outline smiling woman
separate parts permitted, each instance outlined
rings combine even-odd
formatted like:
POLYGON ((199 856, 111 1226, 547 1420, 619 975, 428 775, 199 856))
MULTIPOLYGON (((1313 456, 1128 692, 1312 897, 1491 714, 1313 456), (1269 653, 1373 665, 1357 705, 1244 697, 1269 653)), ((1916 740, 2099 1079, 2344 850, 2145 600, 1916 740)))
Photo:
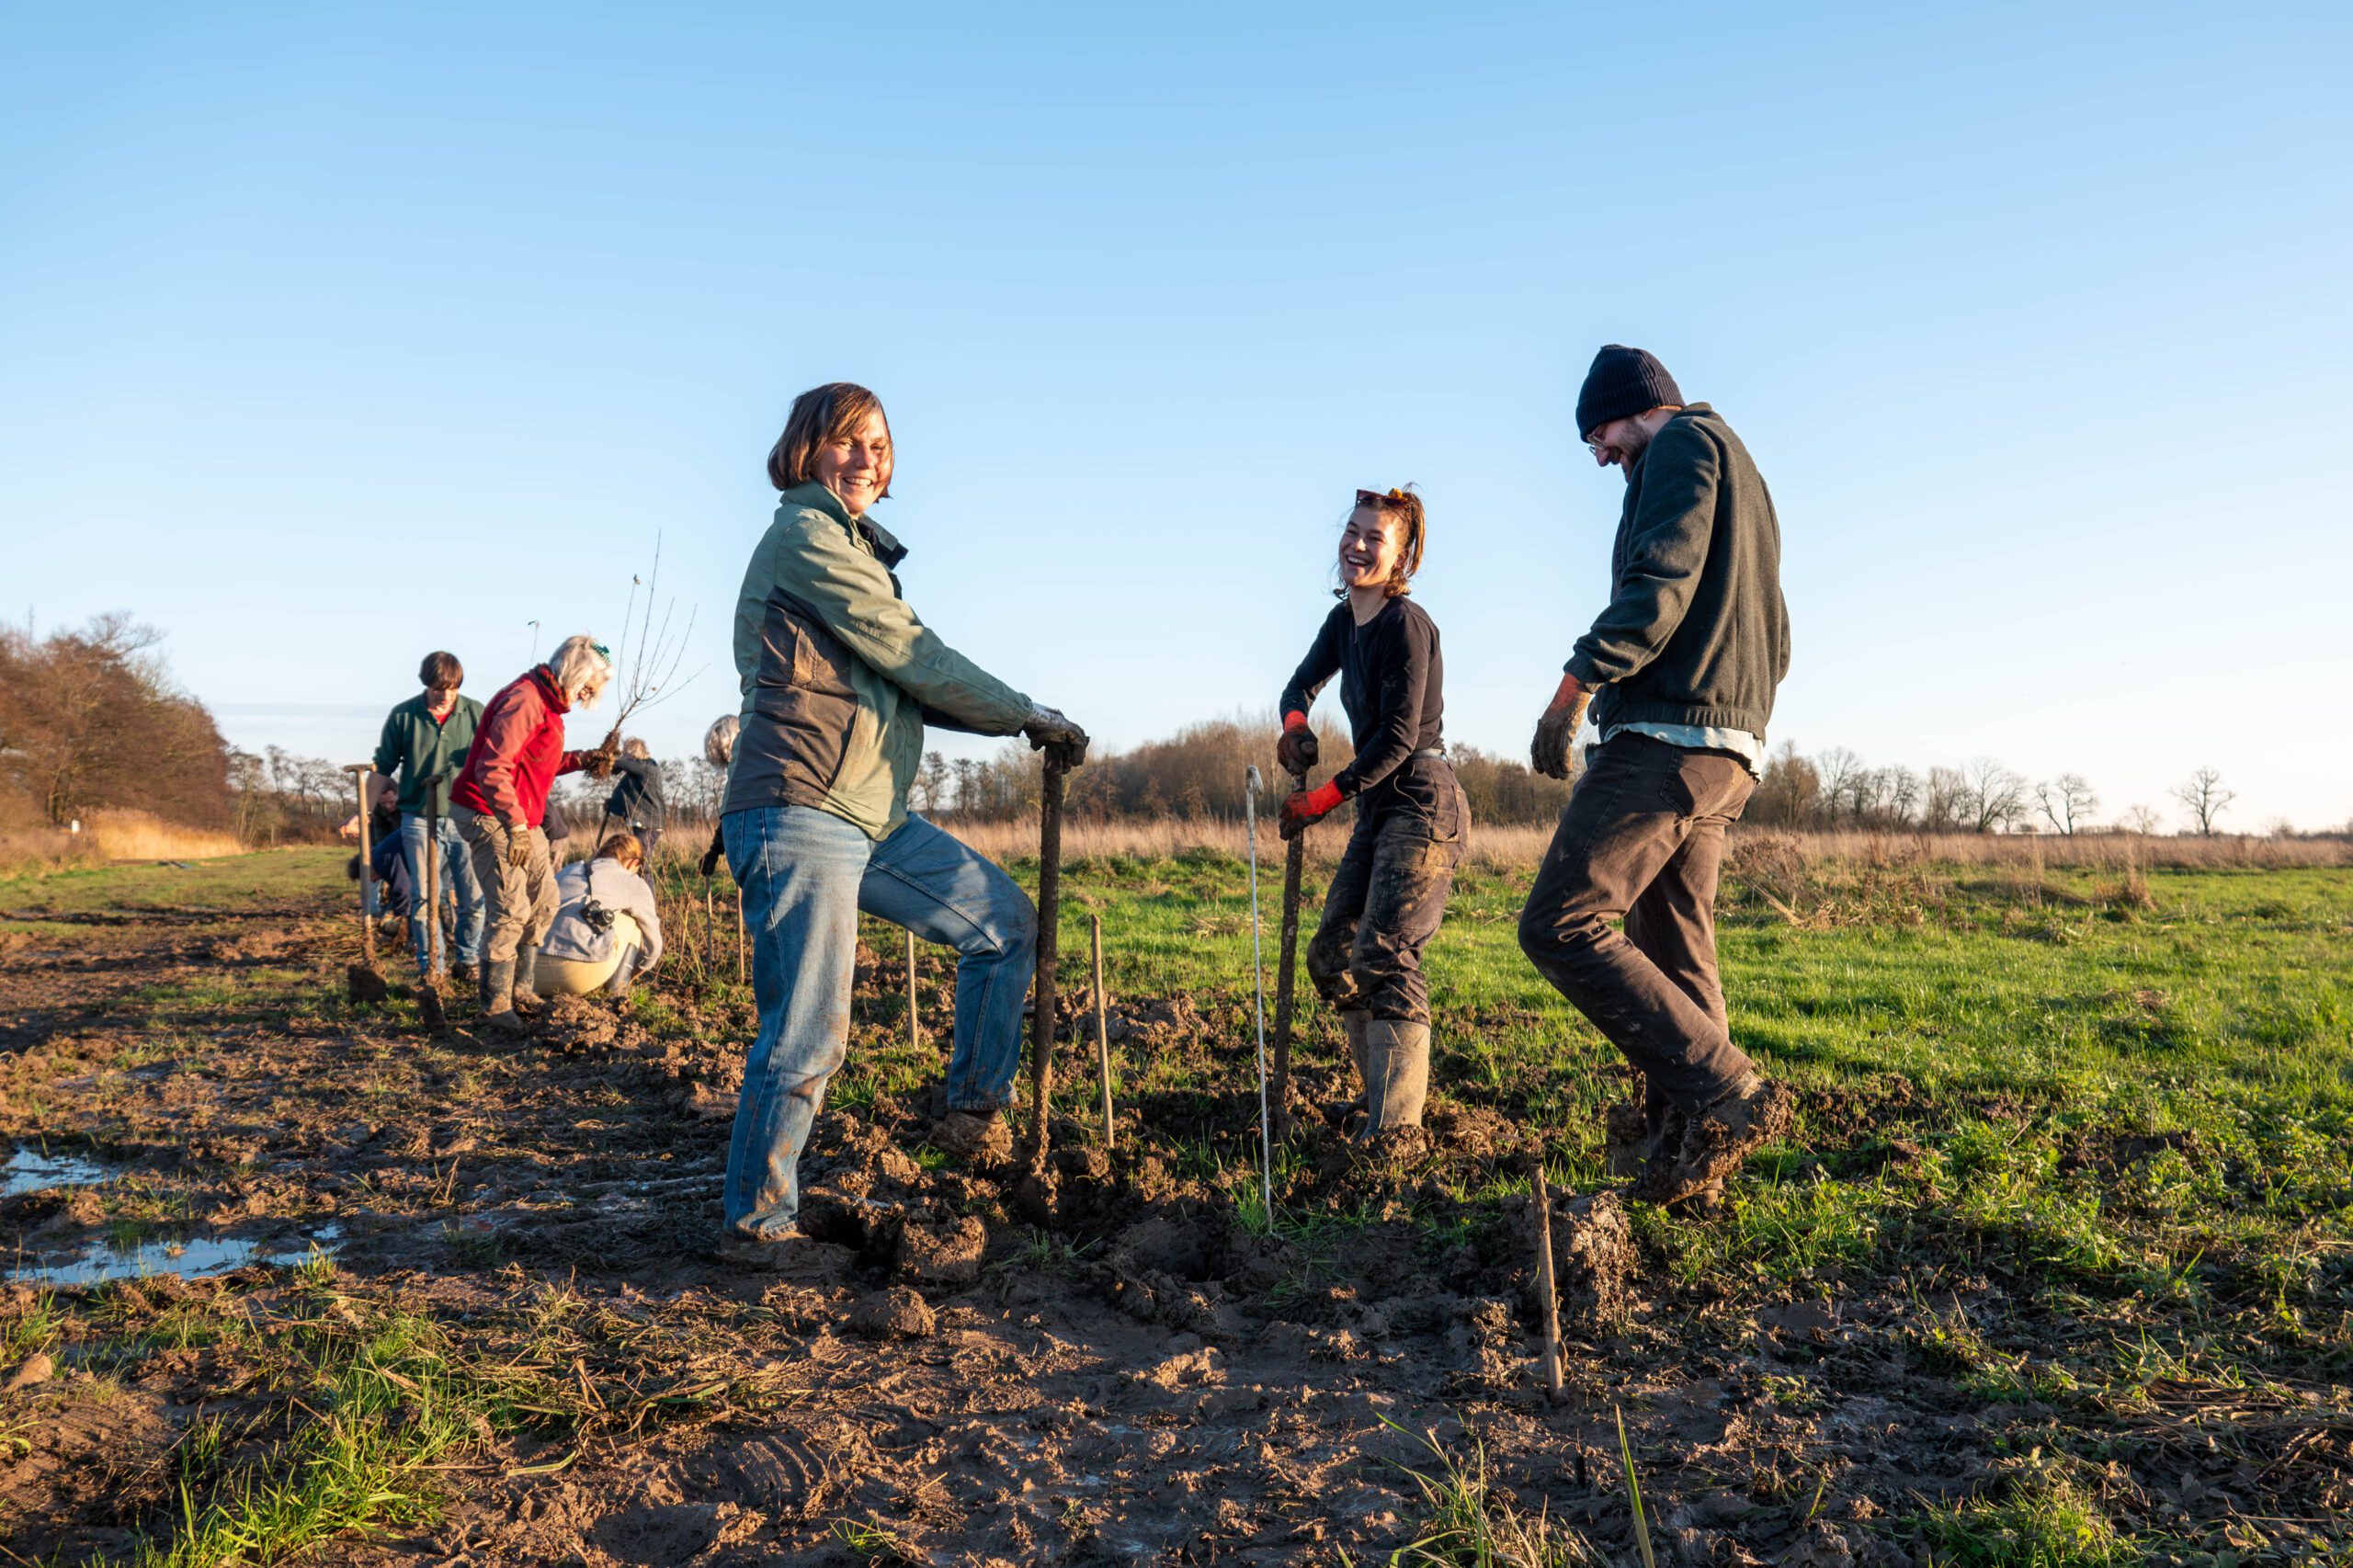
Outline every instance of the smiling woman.
POLYGON ((744 699, 721 824, 724 852, 744 891, 760 1030, 749 1051, 729 1156, 722 1256, 750 1267, 780 1267, 791 1255, 799 1201, 796 1165, 830 1078, 843 1063, 858 914, 875 915, 957 950, 957 1015, 943 1117, 931 1141, 951 1157, 985 1162, 1011 1150, 1000 1112, 1010 1093, 1037 923, 1028 897, 1005 871, 906 807, 928 722, 994 736, 1020 733, 1068 767, 1084 759, 1086 733, 953 651, 904 601, 898 572, 908 551, 868 514, 889 491, 894 455, 886 415, 871 391, 838 381, 801 393, 768 458, 768 476, 780 491, 775 519, 754 551, 736 608, 734 653, 744 699))

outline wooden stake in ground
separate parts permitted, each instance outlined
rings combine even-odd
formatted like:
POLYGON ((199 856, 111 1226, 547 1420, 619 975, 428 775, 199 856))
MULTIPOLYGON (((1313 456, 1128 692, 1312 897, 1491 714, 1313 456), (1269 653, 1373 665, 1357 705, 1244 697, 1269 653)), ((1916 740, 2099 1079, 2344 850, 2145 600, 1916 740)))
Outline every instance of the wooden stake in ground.
POLYGON ((743 890, 739 884, 736 903, 738 917, 736 953, 737 982, 739 985, 745 983, 746 977, 746 927, 743 890))
MULTIPOLYGON (((1269 1093, 1272 1105, 1274 1136, 1284 1136, 1288 1131, 1287 1093, 1295 994, 1295 960, 1299 935, 1304 839, 1304 832, 1293 835, 1287 844, 1279 940, 1279 965, 1269 1093)), ((1304 771, 1290 774, 1295 790, 1307 787, 1304 771)))
POLYGON ((1062 810, 1067 765, 1049 747, 1043 764, 1040 815, 1039 911, 1034 1000, 1032 1067, 1032 1120, 1025 1159, 1033 1167, 1041 1162, 1048 1144, 1048 1120, 1052 1072, 1052 1041, 1055 1026, 1059 921, 1059 888, 1062 810))
POLYGON ((369 765, 347 765, 342 769, 354 777, 357 793, 362 919, 361 948, 363 961, 372 968, 376 960, 374 943, 374 906, 370 829, 370 806, 368 797, 368 779, 373 770, 369 765))
POLYGON ((1552 1239, 1550 1193, 1540 1148, 1532 1158, 1531 1201, 1533 1205, 1537 1242, 1538 1279, 1545 1335, 1544 1373, 1548 1397, 1556 1402, 1562 1397, 1563 1386, 1561 1344, 1552 1239))
POLYGON ((1107 1151, 1115 1147, 1112 1094, 1108 1059, 1101 918, 1099 915, 1090 915, 1092 947, 1094 1006, 1101 1092, 1104 1139, 1107 1151))
POLYGON ((440 911, 438 825, 441 820, 440 788, 446 774, 434 774, 424 778, 427 824, 422 906, 427 922, 426 972, 420 989, 420 1011, 429 1031, 437 1035, 446 1030, 447 1019, 440 994, 440 983, 444 973, 444 951, 440 911))
POLYGON ((906 989, 908 1017, 908 1037, 911 1049, 919 1047, 921 1039, 919 1016, 917 1010, 917 960, 915 933, 910 927, 906 933, 906 989))

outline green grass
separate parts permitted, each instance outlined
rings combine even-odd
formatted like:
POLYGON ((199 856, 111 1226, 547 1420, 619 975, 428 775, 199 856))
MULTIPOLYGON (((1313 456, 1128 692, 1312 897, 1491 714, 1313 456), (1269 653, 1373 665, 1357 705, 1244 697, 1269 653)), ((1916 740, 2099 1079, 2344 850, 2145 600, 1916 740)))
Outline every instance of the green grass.
POLYGON ((143 908, 233 909, 256 903, 312 903, 324 886, 349 890, 348 903, 356 919, 358 895, 356 885, 344 881, 343 867, 352 851, 334 846, 304 846, 188 862, 186 869, 143 861, 0 877, 0 910, 42 909, 78 914, 143 908))

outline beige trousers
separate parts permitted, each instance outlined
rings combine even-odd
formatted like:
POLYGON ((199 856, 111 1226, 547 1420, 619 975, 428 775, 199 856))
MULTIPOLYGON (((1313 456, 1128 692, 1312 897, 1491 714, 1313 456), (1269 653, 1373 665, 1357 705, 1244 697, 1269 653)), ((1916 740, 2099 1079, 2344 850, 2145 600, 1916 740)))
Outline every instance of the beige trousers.
POLYGON ((519 946, 539 946, 551 926, 559 906, 548 842, 541 829, 529 829, 529 857, 520 869, 507 864, 507 833, 491 817, 458 804, 452 812, 485 898, 486 926, 483 957, 486 963, 512 962, 519 946))

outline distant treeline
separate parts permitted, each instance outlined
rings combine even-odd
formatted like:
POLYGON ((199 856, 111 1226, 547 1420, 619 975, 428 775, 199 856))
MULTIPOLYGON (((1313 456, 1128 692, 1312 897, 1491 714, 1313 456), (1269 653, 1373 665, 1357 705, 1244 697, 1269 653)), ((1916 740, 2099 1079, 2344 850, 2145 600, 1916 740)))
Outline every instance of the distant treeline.
POLYGON ((77 629, 40 635, 29 626, 0 626, 0 825, 62 827, 103 810, 137 810, 195 827, 226 827, 234 807, 229 779, 229 750, 204 705, 176 687, 156 647, 161 635, 121 614, 108 614, 77 629))

